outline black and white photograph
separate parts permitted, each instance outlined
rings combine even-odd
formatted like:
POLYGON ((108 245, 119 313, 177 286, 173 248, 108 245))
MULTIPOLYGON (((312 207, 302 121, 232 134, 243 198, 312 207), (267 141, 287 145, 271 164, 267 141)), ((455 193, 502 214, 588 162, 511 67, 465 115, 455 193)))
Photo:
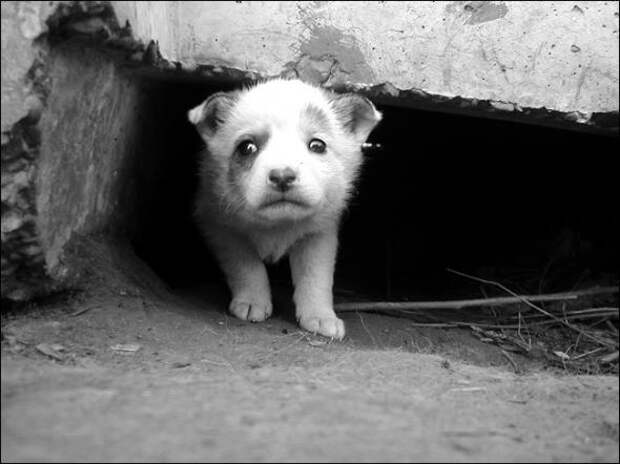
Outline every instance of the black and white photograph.
POLYGON ((1 1, 1 462, 283 462, 619 462, 620 126, 619 122, 619 1, 60 1, 1 1))

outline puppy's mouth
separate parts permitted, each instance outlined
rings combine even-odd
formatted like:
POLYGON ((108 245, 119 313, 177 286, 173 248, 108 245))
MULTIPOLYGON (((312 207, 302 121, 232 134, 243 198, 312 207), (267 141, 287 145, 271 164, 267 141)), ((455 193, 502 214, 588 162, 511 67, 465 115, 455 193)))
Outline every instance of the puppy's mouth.
POLYGON ((274 208, 285 207, 308 208, 310 206, 306 203, 295 199, 285 197, 281 197, 275 199, 269 200, 261 204, 260 209, 274 208))

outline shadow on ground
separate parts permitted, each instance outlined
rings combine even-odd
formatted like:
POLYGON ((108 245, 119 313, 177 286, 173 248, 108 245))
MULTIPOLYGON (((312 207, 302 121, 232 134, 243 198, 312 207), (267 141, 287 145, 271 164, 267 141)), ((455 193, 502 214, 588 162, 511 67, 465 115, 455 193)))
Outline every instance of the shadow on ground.
POLYGON ((519 375, 496 347, 479 342, 465 329, 422 329, 403 319, 364 313, 343 315, 349 333, 344 342, 332 342, 299 331, 284 304, 271 320, 256 325, 231 318, 225 312, 227 294, 218 285, 180 294, 158 296, 129 284, 109 292, 91 291, 2 316, 2 461, 245 461, 498 461, 618 461, 618 378, 609 376, 571 376, 544 370, 524 359, 516 358, 524 374, 519 375))

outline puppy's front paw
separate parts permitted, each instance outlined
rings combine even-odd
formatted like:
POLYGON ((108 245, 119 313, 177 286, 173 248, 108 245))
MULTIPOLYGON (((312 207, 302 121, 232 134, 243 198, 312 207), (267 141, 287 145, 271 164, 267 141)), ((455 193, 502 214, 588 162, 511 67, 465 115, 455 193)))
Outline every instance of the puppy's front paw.
POLYGON ((328 315, 324 316, 301 316, 298 321, 301 328, 314 333, 339 340, 342 340, 345 334, 344 322, 334 315, 328 315))
POLYGON ((266 303, 242 301, 234 299, 230 304, 229 309, 232 314, 236 317, 243 320, 247 320, 251 322, 258 322, 263 321, 270 317, 272 310, 272 306, 270 303, 266 303))

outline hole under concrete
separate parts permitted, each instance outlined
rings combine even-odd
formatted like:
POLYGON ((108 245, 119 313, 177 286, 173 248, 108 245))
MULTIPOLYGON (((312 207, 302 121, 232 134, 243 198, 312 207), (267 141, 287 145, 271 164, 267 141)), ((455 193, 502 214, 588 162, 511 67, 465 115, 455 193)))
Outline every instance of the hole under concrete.
MULTIPOLYGON (((336 300, 381 299, 451 299, 482 296, 478 284, 446 272, 446 267, 504 282, 515 290, 529 293, 561 291, 591 284, 616 283, 618 276, 618 251, 619 221, 614 207, 615 191, 614 157, 618 147, 618 138, 497 120, 378 105, 385 118, 369 138, 384 148, 368 153, 356 193, 342 223, 335 287, 336 300)), ((142 119, 134 179, 138 203, 129 238, 137 253, 174 291, 182 292, 211 282, 218 292, 227 292, 224 280, 192 220, 193 197, 197 186, 198 159, 202 141, 186 118, 186 111, 214 92, 234 88, 225 82, 210 86, 186 80, 142 78, 142 85, 147 97, 141 111, 148 116, 142 119)), ((286 289, 283 301, 290 300, 291 285, 286 260, 269 269, 273 285, 286 289)))
MULTIPOLYGON (((619 139, 416 109, 379 105, 386 118, 370 138, 385 148, 369 154, 354 198, 343 222, 335 286, 336 301, 375 299, 451 299, 482 296, 477 283, 446 273, 446 266, 503 282, 515 290, 530 293, 607 283, 618 278, 617 220, 613 212, 613 157, 619 139)), ((270 269, 275 307, 272 320, 255 326, 225 316, 228 290, 195 225, 191 214, 202 142, 186 118, 186 111, 214 92, 233 88, 231 82, 200 81, 184 72, 164 72, 125 62, 112 52, 83 47, 80 42, 55 47, 51 56, 52 88, 42 123, 43 147, 38 166, 43 178, 44 214, 48 242, 61 249, 77 273, 89 306, 76 303, 76 312, 95 307, 122 307, 128 318, 153 310, 148 319, 164 318, 166 335, 175 321, 191 320, 193 324, 244 328, 232 338, 245 338, 250 351, 295 328, 287 261, 270 269), (170 286, 165 292, 148 267, 170 286)), ((412 352, 437 353, 481 365, 506 365, 500 348, 480 342, 469 329, 420 328, 418 314, 414 321, 376 314, 341 313, 348 330, 345 345, 375 349, 397 348, 412 352)), ((101 321, 105 324, 115 316, 102 312, 101 321)), ((171 332, 185 340, 184 331, 171 332)), ((559 350, 568 346, 562 337, 559 350)))

